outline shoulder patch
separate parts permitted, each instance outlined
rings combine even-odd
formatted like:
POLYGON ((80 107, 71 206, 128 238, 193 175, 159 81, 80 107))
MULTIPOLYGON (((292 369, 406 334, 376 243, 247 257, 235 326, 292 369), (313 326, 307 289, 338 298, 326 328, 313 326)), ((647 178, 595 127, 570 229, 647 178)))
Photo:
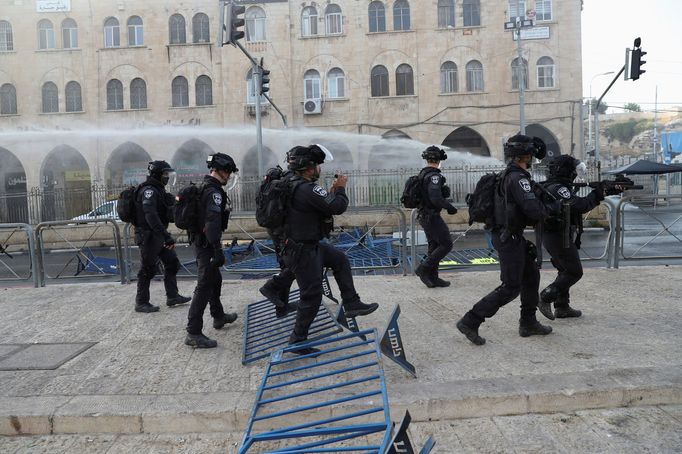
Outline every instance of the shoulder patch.
POLYGON ((531 190, 531 186, 529 180, 525 178, 519 180, 519 184, 524 191, 526 192, 530 192, 531 190))
POLYGON ((222 195, 216 192, 212 194, 213 201, 216 205, 220 206, 222 202, 222 195))
POLYGON ((438 175, 435 175, 431 176, 431 182, 434 184, 438 184, 440 180, 440 176, 438 175))
POLYGON ((149 189, 144 191, 144 197, 148 199, 151 199, 154 194, 154 191, 151 189, 149 189))
POLYGON ((569 199, 571 198, 571 194, 569 190, 566 187, 562 186, 557 190, 557 191, 560 196, 565 199, 569 199))
POLYGON ((322 197, 327 197, 328 193, 327 190, 322 187, 318 185, 315 185, 314 189, 313 187, 313 192, 322 197))

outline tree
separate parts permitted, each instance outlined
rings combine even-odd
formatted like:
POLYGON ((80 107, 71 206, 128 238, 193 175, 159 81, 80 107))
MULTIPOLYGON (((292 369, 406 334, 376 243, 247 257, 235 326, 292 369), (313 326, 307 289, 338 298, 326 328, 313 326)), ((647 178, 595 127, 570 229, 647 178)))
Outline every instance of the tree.
MULTIPOLYGON (((605 113, 609 106, 603 101, 602 101, 599 106, 599 114, 605 114, 605 113)), ((597 101, 598 100, 594 98, 590 100, 591 104, 591 108, 593 113, 595 112, 595 108, 597 101)))
POLYGON ((630 111, 633 112, 641 112, 641 106, 638 104, 629 102, 624 105, 624 110, 630 111))

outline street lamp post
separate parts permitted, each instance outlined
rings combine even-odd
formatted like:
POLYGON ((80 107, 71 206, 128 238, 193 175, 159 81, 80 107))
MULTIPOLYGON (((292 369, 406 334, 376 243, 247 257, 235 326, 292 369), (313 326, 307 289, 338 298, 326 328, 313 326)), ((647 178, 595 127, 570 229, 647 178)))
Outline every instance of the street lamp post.
MULTIPOLYGON (((593 102, 592 95, 592 83, 595 78, 600 76, 613 74, 615 71, 610 71, 608 72, 600 73, 593 76, 590 81, 589 99, 588 106, 588 144, 589 150, 587 151, 591 151, 594 149, 592 121, 592 106, 593 102)), ((598 136, 599 132, 596 130, 594 134, 598 136)))

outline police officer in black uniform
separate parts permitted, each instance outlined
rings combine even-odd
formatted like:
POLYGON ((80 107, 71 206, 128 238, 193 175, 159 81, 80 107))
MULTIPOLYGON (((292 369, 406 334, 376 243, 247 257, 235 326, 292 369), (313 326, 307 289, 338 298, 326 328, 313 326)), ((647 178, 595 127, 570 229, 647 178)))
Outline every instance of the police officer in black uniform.
MULTIPOLYGON (((339 287, 346 315, 352 317, 370 314, 378 308, 378 304, 363 304, 354 287, 350 263, 344 253, 321 240, 329 235, 333 227, 333 215, 341 214, 346 211, 349 201, 345 191, 347 176, 338 174, 329 192, 316 183, 320 174, 320 166, 325 160, 325 153, 319 146, 313 145, 308 147, 298 146, 290 150, 287 155, 288 168, 296 173, 292 180, 292 195, 285 222, 285 239, 284 257, 285 265, 294 272, 300 291, 300 297, 295 326, 289 340, 291 344, 307 340, 309 329, 315 318, 322 300, 322 274, 325 267, 331 267, 339 287)), ((306 354, 315 349, 300 349, 297 353, 306 354)))
POLYGON ((205 176, 200 190, 199 211, 199 224, 202 230, 197 234, 191 234, 190 242, 194 243, 198 269, 197 283, 188 313, 187 335, 184 344, 197 348, 214 348, 218 343, 202 334, 204 312, 207 304, 209 305, 214 329, 220 329, 226 324, 233 323, 237 318, 237 313, 225 313, 220 300, 222 281, 220 268, 225 262, 221 239, 222 233, 227 227, 229 216, 228 198, 223 188, 238 170, 232 158, 222 152, 208 156, 207 164, 211 174, 205 176))
MULTIPOLYGON (((260 293, 274 304, 277 317, 282 317, 288 314, 291 310, 288 304, 288 300, 291 286, 295 279, 295 273, 285 266, 283 254, 285 236, 284 226, 267 230, 272 240, 280 270, 280 272, 271 278, 259 289, 260 293)), ((294 176, 294 172, 290 170, 286 170, 281 177, 283 179, 290 179, 294 176)))
MULTIPOLYGON (((559 318, 580 317, 583 312, 570 307, 569 289, 581 279, 583 271, 579 255, 580 237, 582 230, 582 215, 599 205, 606 195, 617 194, 623 191, 617 189, 607 194, 602 184, 594 189, 585 198, 577 195, 572 184, 573 180, 578 176, 578 169, 584 169, 584 165, 578 160, 568 155, 561 155, 551 160, 548 167, 549 173, 548 180, 541 185, 556 199, 563 201, 563 210, 570 210, 569 226, 565 225, 563 213, 548 217, 544 223, 543 244, 551 256, 551 262, 558 271, 557 279, 541 292, 540 311, 551 319, 555 316, 559 318), (564 244, 565 237, 568 233, 568 245, 564 244), (552 303, 556 312, 552 312, 552 303)), ((546 198, 553 198, 547 195, 546 198)))
POLYGON ((427 164, 421 171, 419 176, 422 182, 422 200, 418 210, 418 219, 425 233, 428 243, 428 255, 414 271, 428 288, 439 287, 448 287, 451 283, 438 277, 438 269, 440 261, 451 251, 453 244, 448 227, 440 215, 442 209, 446 209, 448 214, 452 215, 457 213, 457 209, 447 200, 450 196, 450 188, 445 184, 446 178, 441 174, 440 165, 441 161, 447 160, 447 156, 444 150, 435 146, 429 146, 422 154, 422 158, 426 160, 427 164))
POLYGON ((522 135, 517 135, 510 138, 504 146, 504 155, 509 161, 495 195, 495 227, 491 230, 492 241, 499 257, 502 284, 475 304, 457 323, 457 328, 475 345, 484 345, 485 339, 478 334, 478 329, 485 319, 491 317, 503 306, 515 299, 520 293, 521 303, 521 312, 519 330, 519 336, 546 335, 552 332, 552 328, 539 323, 536 318, 540 277, 535 245, 523 237, 524 228, 545 218, 549 212, 558 210, 559 204, 546 205, 536 192, 529 170, 534 157, 543 159, 547 150, 541 140, 522 135))
POLYGON ((175 250, 175 241, 167 230, 171 216, 172 203, 173 197, 164 190, 175 170, 165 161, 151 161, 148 166, 148 176, 145 182, 139 186, 136 197, 135 239, 141 253, 141 265, 138 275, 135 311, 144 313, 157 312, 160 307, 150 304, 150 282, 156 274, 158 260, 164 264, 164 285, 167 299, 166 304, 170 307, 189 302, 191 298, 179 295, 176 276, 180 266, 175 250))

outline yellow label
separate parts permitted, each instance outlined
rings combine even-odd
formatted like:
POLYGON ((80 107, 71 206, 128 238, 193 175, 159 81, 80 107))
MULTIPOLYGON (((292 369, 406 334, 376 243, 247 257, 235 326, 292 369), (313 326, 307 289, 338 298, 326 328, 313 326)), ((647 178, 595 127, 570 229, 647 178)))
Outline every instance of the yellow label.
POLYGON ((487 258, 476 258, 471 260, 472 265, 473 264, 495 264, 500 263, 495 258, 489 257, 485 257, 487 258))
POLYGON ((455 265, 459 265, 460 263, 455 261, 449 260, 447 261, 442 261, 438 264, 441 266, 455 265))

